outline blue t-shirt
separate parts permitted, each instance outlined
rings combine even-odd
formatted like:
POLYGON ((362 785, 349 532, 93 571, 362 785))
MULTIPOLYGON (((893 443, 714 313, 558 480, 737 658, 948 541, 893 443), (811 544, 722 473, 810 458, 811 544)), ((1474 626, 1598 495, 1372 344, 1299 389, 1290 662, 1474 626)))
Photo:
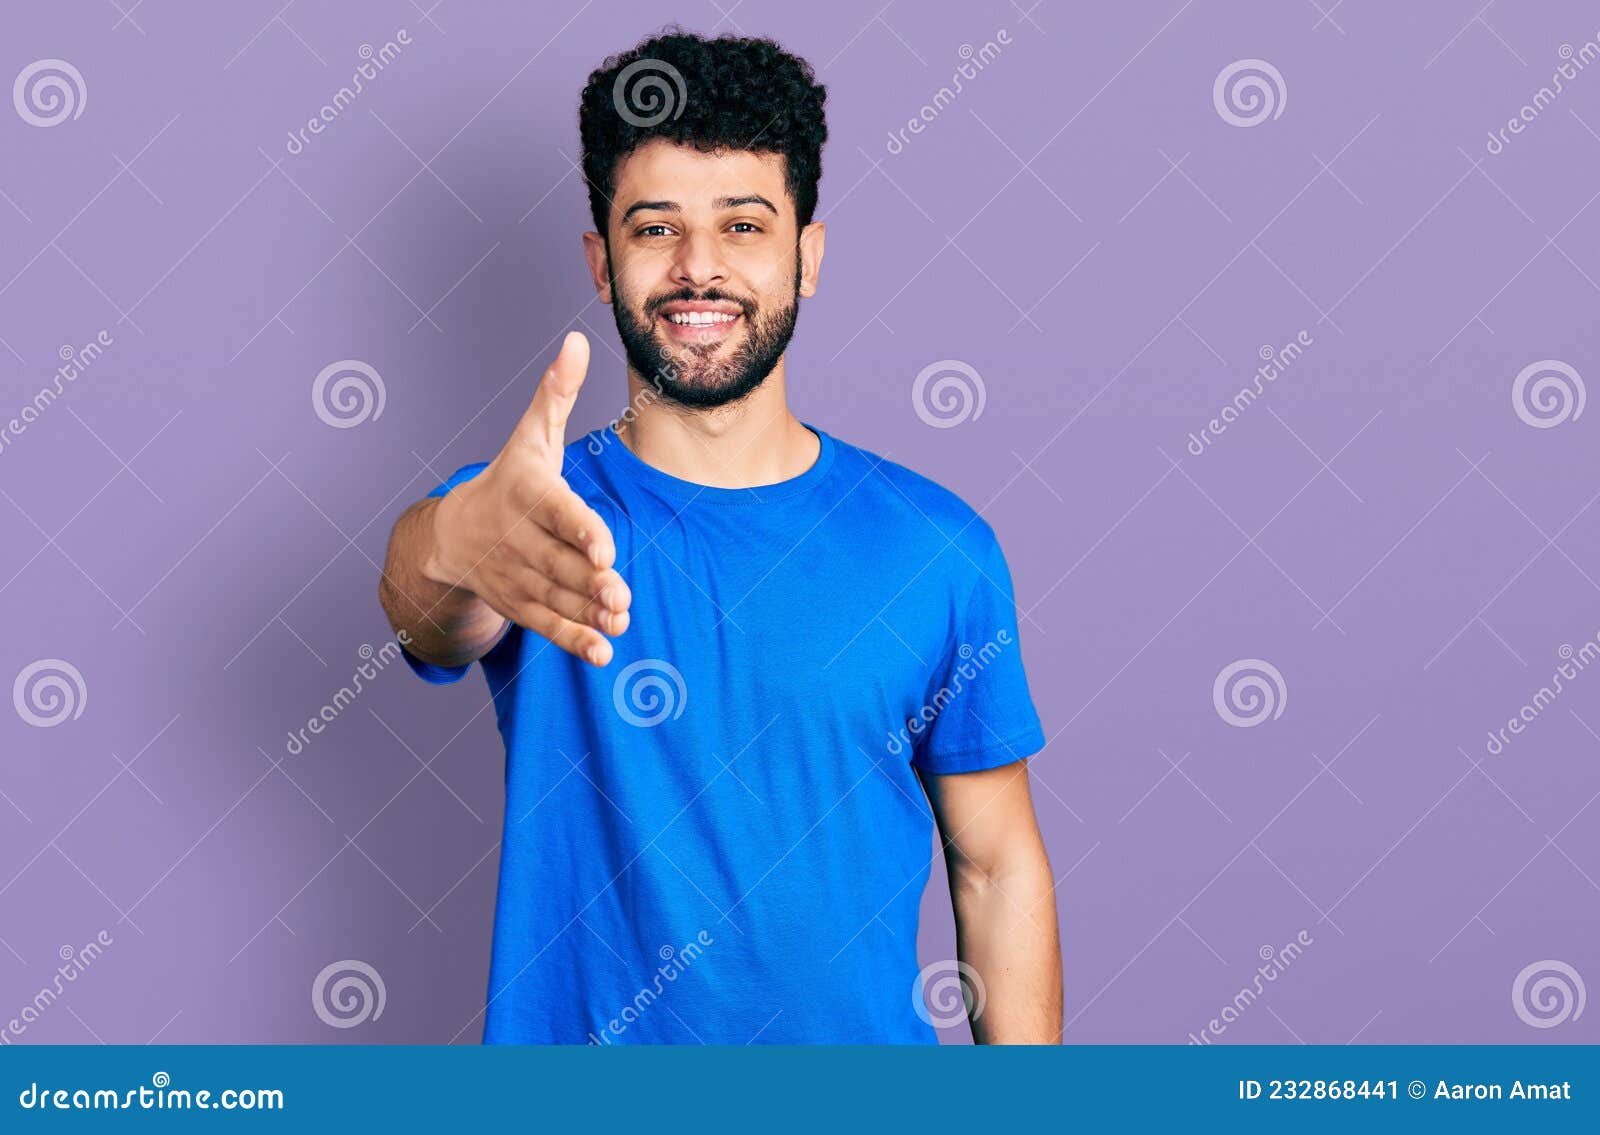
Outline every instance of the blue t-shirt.
MULTIPOLYGON (((916 947, 920 901, 935 854, 931 812, 917 773, 959 773, 1002 766, 1038 751, 1045 742, 1024 675, 1010 574, 991 527, 953 494, 919 475, 813 428, 822 445, 812 468, 780 484, 738 489, 707 487, 676 478, 640 460, 607 428, 567 445, 563 475, 614 533, 618 569, 632 590, 630 629, 613 641, 613 662, 599 670, 516 626, 482 660, 506 748, 506 808, 484 1039, 486 1043, 935 1043, 921 1006, 916 947)), ((432 682, 457 681, 470 667, 441 668, 407 656, 415 671, 432 682)), ((435 496, 481 472, 479 463, 454 473, 435 496)))

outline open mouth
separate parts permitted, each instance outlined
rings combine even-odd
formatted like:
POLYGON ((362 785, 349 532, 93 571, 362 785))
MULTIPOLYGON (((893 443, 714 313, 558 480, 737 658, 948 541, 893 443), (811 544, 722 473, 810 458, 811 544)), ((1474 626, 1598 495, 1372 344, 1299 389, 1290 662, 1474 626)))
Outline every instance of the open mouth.
POLYGON ((734 305, 708 302, 676 302, 665 305, 660 314, 660 322, 664 325, 668 337, 679 342, 700 344, 716 342, 728 337, 744 317, 742 311, 734 305))

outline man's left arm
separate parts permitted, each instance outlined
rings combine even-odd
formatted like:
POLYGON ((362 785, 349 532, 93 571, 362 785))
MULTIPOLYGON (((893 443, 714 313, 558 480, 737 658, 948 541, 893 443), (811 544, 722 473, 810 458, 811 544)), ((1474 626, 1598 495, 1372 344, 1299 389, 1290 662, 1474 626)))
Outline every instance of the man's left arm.
POLYGON ((955 917, 958 958, 976 971, 984 992, 983 1009, 970 1020, 975 1042, 982 1044, 1059 1044, 1062 1040, 1062 971, 1053 877, 1032 806, 1026 761, 1017 761, 992 770, 923 776, 944 846, 955 917))

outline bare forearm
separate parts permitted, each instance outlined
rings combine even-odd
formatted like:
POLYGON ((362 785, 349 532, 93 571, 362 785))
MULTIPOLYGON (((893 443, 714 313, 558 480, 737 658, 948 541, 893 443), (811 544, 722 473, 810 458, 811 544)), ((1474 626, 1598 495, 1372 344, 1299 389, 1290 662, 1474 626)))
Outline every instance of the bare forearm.
POLYGON ((392 533, 379 590, 380 601, 396 633, 404 635, 407 648, 420 659, 440 665, 459 665, 476 660, 489 650, 503 634, 508 621, 470 591, 447 583, 436 564, 433 512, 440 502, 434 497, 413 505, 401 516, 392 533))
POLYGON ((965 865, 954 871, 951 878, 960 959, 974 968, 983 984, 984 1008, 972 1018, 973 1039, 980 1044, 1060 1044, 1062 1035, 1062 968, 1052 876, 1042 850, 1036 860, 985 876, 975 865, 965 865))

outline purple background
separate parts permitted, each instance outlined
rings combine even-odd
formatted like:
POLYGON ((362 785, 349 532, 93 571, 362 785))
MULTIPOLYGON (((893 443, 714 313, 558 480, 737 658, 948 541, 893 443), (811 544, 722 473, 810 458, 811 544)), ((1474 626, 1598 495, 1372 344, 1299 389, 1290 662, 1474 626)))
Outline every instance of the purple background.
MULTIPOLYGON (((1583 673, 1499 756, 1484 744, 1600 625, 1600 410, 1539 430, 1513 411, 1512 380, 1539 359, 1600 377, 1600 65, 1585 71, 1498 156, 1485 143, 1552 75, 1560 49, 1600 32, 1592 5, 1310 3, 1010 4, 757 4, 679 4, 686 27, 770 34, 811 60, 831 93, 820 215, 831 229, 820 295, 806 304, 789 363, 800 416, 950 485, 996 526, 1015 574, 1026 662, 1051 744, 1034 762, 1038 806, 1059 884, 1070 1042, 1184 1042, 1252 981, 1262 947, 1314 941, 1220 1042, 1543 1042, 1600 1040, 1600 1008, 1541 1030, 1515 1012, 1511 988, 1524 967, 1553 959, 1600 980, 1600 671, 1583 673), (1271 61, 1288 89, 1281 115, 1245 129, 1224 122, 1211 97, 1220 70, 1250 57, 1271 61), (1276 666, 1287 690, 1280 717, 1238 729, 1212 703, 1218 671, 1248 657, 1276 666), (969 364, 987 393, 981 417, 934 429, 913 408, 912 380, 940 359, 969 364), (1259 351, 1305 330, 1314 345, 1198 458, 1185 445, 1252 376, 1259 351), (897 154, 887 141, 948 83, 961 53, 1003 30, 1012 41, 897 154)), ((36 660, 64 659, 82 674, 81 715, 45 729, 0 712, 0 1023, 51 982, 58 951, 107 931, 114 943, 27 1032, 22 1042, 477 1041, 503 803, 501 749, 481 677, 436 691, 393 665, 301 755, 284 746, 387 634, 374 590, 387 532, 398 511, 458 465, 493 455, 567 328, 588 330, 597 348, 573 434, 614 417, 625 397, 614 327, 588 282, 577 236, 589 223, 576 162, 576 94, 590 68, 661 24, 660 5, 82 2, 10 10, 0 40, 0 90, 37 58, 67 59, 88 86, 81 116, 41 130, 0 102, 0 421, 51 383, 59 349, 108 333, 114 345, 0 456, 3 686, 36 660), (312 980, 342 958, 375 966, 388 992, 382 1018, 337 1031, 312 1012, 312 980), (329 428, 310 400, 319 370, 358 358, 382 375, 385 411, 354 428, 329 428), (405 27, 413 42, 298 156, 285 143, 351 76, 359 51, 405 27)), ((926 900, 923 960, 951 957, 948 901, 939 872, 926 900)))

